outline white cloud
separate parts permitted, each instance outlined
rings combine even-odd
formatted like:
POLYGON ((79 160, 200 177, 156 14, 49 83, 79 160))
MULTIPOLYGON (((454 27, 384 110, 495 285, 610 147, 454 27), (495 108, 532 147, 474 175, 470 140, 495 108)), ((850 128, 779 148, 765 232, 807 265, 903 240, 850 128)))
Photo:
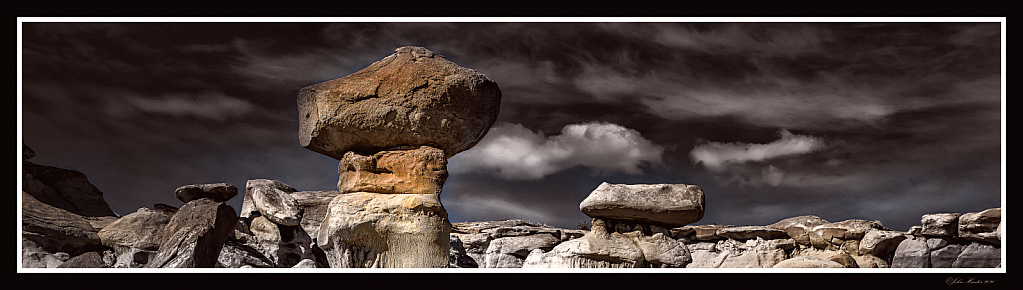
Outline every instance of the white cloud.
POLYGON ((450 159, 448 169, 453 174, 479 171, 490 172, 501 178, 511 180, 536 180, 557 172, 578 166, 588 167, 596 173, 606 173, 621 172, 628 174, 641 174, 640 163, 660 164, 664 148, 642 137, 637 131, 614 124, 592 122, 565 126, 560 135, 546 137, 541 133, 536 133, 518 124, 506 123, 493 127, 483 140, 472 149, 461 153, 450 159))
MULTIPOLYGON (((784 129, 779 132, 782 137, 778 140, 765 144, 731 143, 709 142, 695 147, 689 154, 694 163, 701 163, 713 171, 719 172, 724 170, 728 164, 739 164, 751 161, 759 161, 784 156, 809 153, 823 148, 824 144, 823 140, 811 136, 795 135, 784 129)), ((783 173, 776 171, 771 179, 774 184, 780 183, 783 173)))
POLYGON ((151 98, 135 96, 127 96, 115 102, 108 102, 107 113, 118 116, 140 112, 146 113, 168 115, 179 117, 193 117, 221 121, 232 118, 240 117, 249 113, 256 109, 255 105, 247 101, 217 93, 206 93, 208 94, 194 95, 176 94, 166 95, 156 98, 151 98))

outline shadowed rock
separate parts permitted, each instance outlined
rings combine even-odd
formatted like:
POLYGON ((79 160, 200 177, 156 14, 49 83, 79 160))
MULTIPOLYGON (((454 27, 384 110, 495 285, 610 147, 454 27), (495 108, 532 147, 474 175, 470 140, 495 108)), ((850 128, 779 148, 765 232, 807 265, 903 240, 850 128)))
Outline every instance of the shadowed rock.
POLYGON ((101 254, 97 252, 93 251, 94 252, 87 252, 81 255, 76 256, 71 258, 64 263, 57 267, 59 268, 107 268, 110 266, 105 263, 101 254))
POLYGON ((216 266, 220 251, 228 237, 235 228, 238 218, 233 208, 224 203, 216 202, 209 198, 200 198, 189 202, 179 209, 177 213, 172 217, 163 231, 161 243, 157 254, 145 267, 150 268, 211 268, 216 266))
POLYGON ((763 226, 743 226, 739 227, 726 227, 718 229, 715 235, 726 238, 729 238, 737 240, 743 240, 754 239, 758 237, 766 240, 784 238, 788 236, 784 230, 770 228, 763 226))
POLYGON ((45 204, 36 199, 32 195, 22 192, 22 238, 32 241, 40 248, 51 253, 63 252, 75 256, 90 251, 101 249, 100 238, 92 225, 82 217, 68 211, 45 204))
POLYGON ((217 202, 224 202, 236 196, 238 192, 237 188, 233 185, 225 183, 213 183, 211 184, 198 184, 186 185, 179 187, 175 190, 175 196, 181 201, 186 203, 196 199, 208 197, 217 202))
POLYGON ((823 259, 815 257, 803 256, 797 257, 785 260, 773 266, 773 268, 845 268, 843 265, 837 262, 823 259))
POLYGON ((298 94, 299 128, 300 146, 341 160, 348 151, 373 153, 399 146, 429 146, 442 149, 447 159, 472 147, 482 139, 496 119, 500 105, 501 93, 495 82, 477 71, 459 66, 425 48, 408 46, 397 48, 395 53, 359 71, 345 77, 305 87, 298 94))

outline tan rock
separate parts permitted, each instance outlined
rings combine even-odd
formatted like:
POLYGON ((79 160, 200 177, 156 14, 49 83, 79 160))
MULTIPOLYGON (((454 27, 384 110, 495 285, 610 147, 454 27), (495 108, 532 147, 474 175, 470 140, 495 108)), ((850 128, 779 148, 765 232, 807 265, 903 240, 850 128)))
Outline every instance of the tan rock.
POLYGON ((381 151, 369 156, 360 155, 354 152, 345 153, 339 164, 338 170, 340 175, 337 189, 344 193, 359 192, 366 192, 390 194, 440 194, 442 187, 448 176, 444 152, 439 149, 426 146, 421 146, 416 148, 397 150, 381 151))
POLYGON ((785 219, 771 225, 765 227, 778 229, 786 231, 787 235, 793 239, 797 243, 801 245, 810 245, 810 239, 808 234, 813 227, 829 223, 829 222, 813 215, 808 215, 804 216, 799 216, 785 219))
POLYGON ((439 196, 430 194, 382 194, 361 192, 338 195, 330 202, 326 216, 318 231, 317 242, 326 254, 330 268, 447 268, 450 245, 449 236, 452 227, 447 219, 447 214, 440 202, 439 196))
POLYGON ((472 147, 482 139, 496 119, 499 110, 501 94, 497 84, 485 75, 474 70, 462 67, 425 48, 408 46, 396 49, 395 53, 359 71, 345 77, 302 88, 298 96, 300 146, 341 160, 346 152, 375 152, 405 145, 437 147, 442 150, 447 158, 472 147))
POLYGON ((872 229, 867 231, 861 240, 860 240, 858 253, 861 255, 873 255, 879 257, 884 257, 896 249, 902 240, 906 239, 906 235, 900 232, 872 229))
POLYGON ((828 260, 832 261, 837 262, 842 265, 846 268, 859 268, 856 260, 850 255, 846 253, 841 253, 828 258, 828 260))
MULTIPOLYGON (((299 226, 303 212, 297 201, 290 194, 294 189, 278 181, 271 180, 260 179, 247 181, 247 196, 253 207, 264 217, 274 223, 286 226, 299 226)), ((243 204, 243 212, 246 210, 243 204)))

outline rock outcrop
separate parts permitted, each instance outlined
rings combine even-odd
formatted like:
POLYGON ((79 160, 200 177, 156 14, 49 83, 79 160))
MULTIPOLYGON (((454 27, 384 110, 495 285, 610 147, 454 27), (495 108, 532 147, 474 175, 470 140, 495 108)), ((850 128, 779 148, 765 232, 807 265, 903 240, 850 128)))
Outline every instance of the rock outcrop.
POLYGON ((103 193, 88 181, 87 177, 79 171, 34 164, 26 160, 36 155, 27 145, 22 147, 27 149, 23 155, 23 182, 22 191, 31 195, 38 201, 83 217, 117 217, 103 198, 103 193))
POLYGON ((49 253, 55 253, 62 252, 72 256, 76 256, 88 252, 102 249, 101 240, 93 226, 81 216, 39 201, 33 195, 22 192, 22 236, 24 240, 30 241, 37 247, 49 253))
POLYGON ((302 88, 298 96, 299 122, 299 141, 303 147, 340 160, 348 152, 373 153, 401 146, 429 146, 443 150, 447 158, 472 147, 482 139, 496 119, 502 94, 496 83, 485 75, 474 70, 462 67, 425 48, 408 46, 397 48, 395 53, 349 76, 302 88))
POLYGON ((1000 237, 1001 215, 1001 208, 993 208, 981 212, 960 214, 954 213, 926 214, 921 217, 921 226, 914 226, 905 234, 906 238, 899 243, 892 258, 892 268, 959 268, 972 267, 988 268, 1001 266, 1001 241, 1000 237))
POLYGON ((336 196, 339 192, 300 192, 291 186, 276 180, 257 179, 247 181, 245 195, 238 225, 233 234, 228 240, 229 252, 222 252, 218 260, 223 267, 232 268, 247 266, 259 268, 264 267, 290 268, 307 259, 317 261, 319 266, 326 267, 325 257, 315 241, 314 235, 319 227, 327 205, 323 203, 326 198, 336 196), (306 214, 313 212, 311 217, 306 214))
POLYGON ((580 237, 574 234, 581 231, 561 229, 519 220, 504 220, 506 221, 454 223, 451 235, 451 251, 449 255, 449 266, 460 267, 499 268, 520 268, 530 253, 534 250, 549 251, 556 245, 564 241, 580 237))

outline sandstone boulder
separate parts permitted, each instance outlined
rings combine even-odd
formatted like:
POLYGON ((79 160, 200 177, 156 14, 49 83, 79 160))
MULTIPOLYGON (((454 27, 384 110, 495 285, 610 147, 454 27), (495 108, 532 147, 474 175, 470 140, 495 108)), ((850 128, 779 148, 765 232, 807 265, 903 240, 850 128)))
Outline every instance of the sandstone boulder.
POLYGON ((535 257, 524 262, 523 268, 636 268, 645 267, 643 251, 628 237, 619 233, 607 233, 602 230, 592 230, 591 232, 580 238, 563 242, 554 247, 551 251, 535 257))
POLYGON ((1000 267, 1002 263, 1001 258, 1001 249, 992 245, 974 242, 964 247, 956 260, 951 266, 955 268, 989 268, 1000 267))
POLYGON ((941 213, 939 214, 931 214, 923 215, 921 219, 922 230, 921 235, 928 236, 946 238, 952 238, 957 236, 958 221, 960 214, 956 213, 941 213))
POLYGON ((274 223, 286 226, 299 226, 303 214, 302 209, 298 203, 289 193, 296 192, 294 188, 275 180, 258 179, 248 181, 246 186, 247 190, 247 196, 253 208, 259 212, 261 216, 274 223))
POLYGON ((646 235, 639 231, 635 231, 626 234, 636 245, 643 254, 644 266, 655 268, 680 268, 685 267, 694 260, 685 244, 661 233, 656 233, 652 235, 646 235))
POLYGON ((830 257, 828 260, 832 261, 837 262, 846 268, 859 268, 857 262, 852 256, 844 252, 830 257))
POLYGON ((896 249, 891 265, 892 268, 930 268, 930 250, 924 237, 911 236, 901 242, 896 249))
POLYGON ((899 244, 902 240, 906 239, 906 235, 900 232, 894 231, 888 231, 873 229, 871 229, 866 232, 861 240, 860 239, 858 253, 861 255, 872 255, 878 257, 885 257, 897 248, 899 244))
POLYGON ((998 231, 1001 224, 1001 208, 993 208, 981 212, 973 213, 967 213, 960 216, 958 222, 958 237, 972 241, 979 241, 991 244, 1000 245, 1000 235, 998 231))
POLYGON ((788 259, 783 261, 773 266, 773 268, 845 268, 843 265, 837 262, 823 259, 815 257, 805 256, 801 256, 788 259))
POLYGON ((786 231, 787 235, 793 239, 797 243, 803 245, 810 245, 809 232, 815 227, 821 225, 828 224, 829 222, 816 216, 810 215, 804 215, 785 219, 771 225, 765 226, 767 227, 786 231))
POLYGON ((739 240, 745 240, 754 239, 758 237, 767 240, 784 238, 788 237, 786 231, 778 229, 766 227, 767 226, 743 226, 739 227, 729 227, 719 228, 715 234, 717 236, 739 240))
POLYGON ((704 213, 704 195, 700 187, 694 185, 674 184, 640 184, 636 185, 610 184, 604 182, 580 203, 580 210, 588 216, 595 218, 625 220, 676 227, 682 226, 701 220, 704 213))
POLYGON ((92 225, 81 216, 63 209, 57 208, 41 202, 31 195, 22 191, 22 237, 32 242, 45 251, 51 253, 63 252, 75 256, 88 252, 102 249, 100 239, 92 225))
POLYGON ((233 231, 238 220, 237 216, 233 208, 223 202, 216 202, 209 198, 200 198, 187 203, 172 217, 163 231, 161 243, 156 256, 147 263, 146 268, 211 268, 215 266, 220 252, 228 237, 233 231))
POLYGON ((459 66, 426 48, 409 46, 396 49, 395 53, 357 72, 342 78, 304 87, 298 94, 299 123, 299 140, 302 147, 342 160, 346 152, 378 152, 398 146, 429 146, 441 149, 447 158, 470 148, 480 141, 495 121, 499 110, 501 92, 495 82, 477 71, 459 66))
POLYGON ((242 207, 240 211, 239 216, 244 219, 254 217, 254 215, 261 215, 259 209, 256 208, 253 202, 253 195, 255 190, 265 187, 273 188, 286 193, 290 193, 297 192, 298 190, 282 182, 276 180, 260 179, 246 181, 246 194, 243 199, 242 207))
POLYGON ((154 257, 161 243, 163 230, 169 222, 172 217, 160 212, 143 207, 134 213, 125 216, 98 232, 102 244, 113 249, 116 257, 116 262, 112 267, 119 268, 137 268, 144 267, 152 257, 154 257))
POLYGON ((444 183, 449 175, 446 168, 447 162, 443 151, 434 147, 422 146, 417 148, 381 151, 369 156, 365 156, 350 151, 345 153, 339 164, 338 170, 340 175, 337 189, 344 193, 359 192, 366 192, 390 194, 440 194, 444 183))
POLYGON ((224 202, 236 196, 238 192, 237 188, 233 185, 225 183, 213 183, 211 184, 198 184, 186 185, 179 187, 175 190, 175 196, 181 201, 186 203, 192 200, 208 197, 217 202, 224 202))
POLYGON ((393 268, 440 268, 447 267, 450 247, 449 238, 451 226, 447 219, 447 214, 440 202, 439 196, 426 194, 382 194, 358 192, 338 195, 330 202, 326 216, 318 232, 317 243, 325 252, 331 268, 368 268, 372 267, 393 268))
POLYGON ((947 244, 947 245, 934 249, 930 249, 929 253, 930 267, 933 268, 951 268, 965 247, 964 245, 954 244, 947 244))

